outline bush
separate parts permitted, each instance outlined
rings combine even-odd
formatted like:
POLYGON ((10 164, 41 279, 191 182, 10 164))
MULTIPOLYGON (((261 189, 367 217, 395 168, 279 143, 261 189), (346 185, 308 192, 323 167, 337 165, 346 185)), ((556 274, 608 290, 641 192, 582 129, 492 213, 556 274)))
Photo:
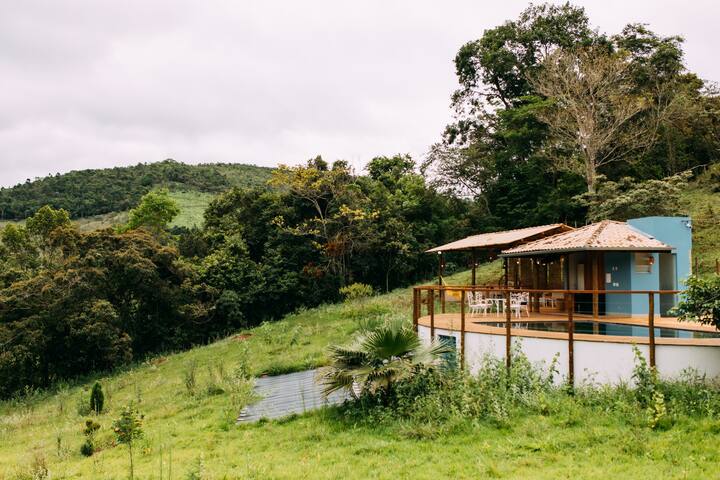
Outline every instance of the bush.
POLYGON ((353 284, 340 288, 339 292, 343 297, 345 301, 350 301, 371 296, 375 293, 372 286, 366 284, 360 283, 353 283, 353 284))
POLYGON ((90 407, 92 411, 99 415, 103 411, 104 405, 104 394, 101 385, 96 381, 94 385, 93 385, 90 397, 90 407))
POLYGON ((720 276, 715 276, 707 278, 702 278, 692 275, 686 280, 687 288, 684 293, 683 298, 673 313, 677 315, 680 320, 700 322, 706 324, 710 324, 720 328, 720 276))
POLYGON ((83 456, 88 457, 92 456, 94 453, 94 446, 92 441, 88 437, 82 445, 81 444, 80 452, 83 456))
POLYGON ((95 451, 94 446, 94 440, 95 434, 100 428, 100 424, 90 419, 85 421, 85 425, 83 429, 83 433, 86 438, 85 442, 81 445, 80 452, 82 455, 87 457, 92 456, 95 451))

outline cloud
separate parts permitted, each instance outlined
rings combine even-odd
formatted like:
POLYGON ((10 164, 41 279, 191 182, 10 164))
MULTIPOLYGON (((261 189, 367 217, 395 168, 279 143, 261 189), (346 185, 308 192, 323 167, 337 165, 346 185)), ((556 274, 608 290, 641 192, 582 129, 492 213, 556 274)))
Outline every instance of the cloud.
MULTIPOLYGON (((364 2, 315 1, 311 2, 131 1, 85 1, 59 2, 20 1, 0 14, 0 135, 0 187, 55 172, 157 161, 170 157, 190 163, 217 161, 262 164, 297 163, 317 154, 349 160, 358 168, 375 155, 402 152, 420 156, 437 140, 450 117, 449 97, 456 85, 452 60, 459 46, 506 19, 513 18, 527 5, 525 1, 497 2, 370 1, 364 2)), ((720 78, 711 50, 714 46, 713 20, 720 11, 713 3, 649 2, 584 2, 593 23, 605 31, 616 32, 629 21, 647 21, 662 34, 685 34, 689 67, 707 78, 720 78)))

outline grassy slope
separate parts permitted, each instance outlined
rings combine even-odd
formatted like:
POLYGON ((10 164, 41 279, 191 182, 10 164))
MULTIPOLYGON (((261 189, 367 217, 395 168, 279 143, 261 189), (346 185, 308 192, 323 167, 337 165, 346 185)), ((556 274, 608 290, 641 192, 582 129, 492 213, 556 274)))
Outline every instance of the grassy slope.
MULTIPOLYGON (((172 221, 171 226, 181 226, 185 227, 202 226, 204 212, 214 195, 210 193, 195 191, 173 191, 169 194, 177 203, 180 209, 180 214, 172 221)), ((128 212, 114 212, 77 219, 73 221, 81 231, 92 231, 105 228, 113 227, 127 222, 128 218, 128 212)), ((0 228, 9 223, 24 223, 21 221, 0 221, 0 228)))
POLYGON ((213 194, 194 191, 174 191, 169 194, 177 203, 180 209, 180 214, 172 221, 172 226, 193 227, 201 227, 203 222, 203 214, 210 202, 214 196, 213 194))
MULTIPOLYGON (((39 458, 44 458, 54 478, 127 478, 127 454, 124 448, 111 446, 110 425, 124 405, 135 400, 145 415, 145 435, 136 458, 137 478, 160 478, 161 457, 166 479, 171 456, 173 478, 184 478, 202 462, 206 478, 573 478, 633 477, 638 478, 708 478, 717 474, 715 461, 720 425, 709 420, 684 420, 666 433, 630 427, 611 415, 579 408, 547 416, 525 415, 511 421, 510 428, 499 428, 489 423, 465 424, 432 440, 416 440, 400 427, 392 429, 353 426, 324 411, 289 420, 241 426, 233 425, 240 406, 248 400, 248 391, 191 397, 184 385, 184 373, 193 361, 198 365, 199 389, 205 388, 220 362, 228 372, 248 354, 252 373, 279 372, 323 365, 326 344, 348 340, 360 320, 395 312, 409 318, 411 296, 406 289, 351 304, 325 306, 291 315, 280 322, 255 328, 247 341, 232 337, 182 353, 159 357, 123 372, 99 378, 106 390, 108 410, 97 418, 102 427, 96 443, 104 449, 89 459, 77 453, 83 440, 81 431, 84 418, 77 413, 77 399, 87 398, 92 381, 51 394, 39 394, 21 403, 0 403, 0 479, 24 478, 16 476, 39 458)), ((496 276, 497 265, 482 269, 481 282, 496 276)), ((448 283, 458 283, 465 274, 449 278, 448 283)))
POLYGON ((715 271, 715 261, 720 258, 720 192, 714 192, 708 187, 700 185, 694 185, 685 192, 682 197, 682 206, 693 219, 693 255, 698 258, 701 273, 707 274, 715 271))

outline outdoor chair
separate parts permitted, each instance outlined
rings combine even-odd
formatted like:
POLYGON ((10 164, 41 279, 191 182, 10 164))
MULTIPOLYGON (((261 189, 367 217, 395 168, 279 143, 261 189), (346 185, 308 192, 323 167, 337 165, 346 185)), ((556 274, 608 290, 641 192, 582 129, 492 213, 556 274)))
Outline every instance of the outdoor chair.
POLYGON ((516 318, 520 318, 521 314, 524 309, 528 317, 530 316, 529 311, 529 294, 525 292, 517 294, 511 294, 510 299, 510 307, 511 311, 515 314, 516 318))
POLYGON ((488 299, 483 296, 482 292, 472 293, 474 292, 467 292, 467 301, 471 317, 481 311, 483 312, 483 316, 487 316, 487 312, 492 308, 492 302, 488 299))

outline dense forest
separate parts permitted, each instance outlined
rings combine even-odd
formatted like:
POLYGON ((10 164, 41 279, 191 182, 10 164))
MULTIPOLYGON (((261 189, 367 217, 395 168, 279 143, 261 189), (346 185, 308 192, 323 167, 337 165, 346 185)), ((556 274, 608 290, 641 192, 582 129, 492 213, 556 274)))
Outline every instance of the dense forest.
POLYGON ((167 229, 178 208, 166 191, 153 191, 143 196, 139 205, 130 211, 127 225, 88 233, 78 231, 65 210, 44 206, 22 225, 7 225, 0 233, 0 374, 3 379, 0 396, 8 396, 27 387, 45 387, 60 379, 118 366, 149 353, 188 347, 235 330, 278 318, 296 309, 339 300, 341 287, 361 282, 384 290, 427 277, 435 267, 435 259, 422 253, 428 248, 468 232, 468 203, 440 193, 414 171, 414 162, 407 156, 378 157, 370 162, 368 175, 354 175, 343 161, 329 165, 318 157, 299 167, 280 167, 272 174, 272 188, 232 188, 212 201, 206 213, 204 229, 167 229))
MULTIPOLYGON (((605 35, 593 28, 583 9, 570 6, 538 5, 461 47, 454 61, 460 87, 451 98, 456 117, 420 166, 408 155, 380 156, 369 161, 363 172, 355 172, 342 160, 329 163, 318 156, 299 166, 280 166, 271 172, 257 167, 189 166, 170 161, 109 170, 88 170, 44 179, 0 191, 0 208, 6 218, 29 218, 24 226, 8 225, 0 232, 0 371, 0 396, 8 397, 25 388, 45 387, 59 380, 101 369, 110 369, 157 351, 182 348, 304 308, 335 301, 354 289, 390 290, 432 276, 437 260, 423 253, 427 248, 473 233, 563 221, 572 223, 646 215, 671 215, 685 211, 679 197, 687 185, 701 177, 708 192, 719 187, 720 98, 712 86, 684 68, 681 38, 657 36, 644 25, 629 25, 617 34, 605 35), (167 228, 179 209, 161 187, 180 185, 219 194, 206 209, 203 228, 167 228), (89 233, 78 232, 69 218, 132 208, 127 225, 89 233)), ((702 219, 712 229, 717 227, 718 213, 709 206, 702 219)))
POLYGON ((252 165, 230 164, 211 164, 189 165, 170 160, 160 162, 107 169, 91 169, 53 175, 7 188, 0 188, 0 220, 19 220, 27 218, 44 205, 65 209, 75 218, 128 210, 137 204, 142 196, 154 188, 164 187, 175 189, 217 193, 234 186, 249 187, 263 185, 269 177, 271 169, 252 165))

